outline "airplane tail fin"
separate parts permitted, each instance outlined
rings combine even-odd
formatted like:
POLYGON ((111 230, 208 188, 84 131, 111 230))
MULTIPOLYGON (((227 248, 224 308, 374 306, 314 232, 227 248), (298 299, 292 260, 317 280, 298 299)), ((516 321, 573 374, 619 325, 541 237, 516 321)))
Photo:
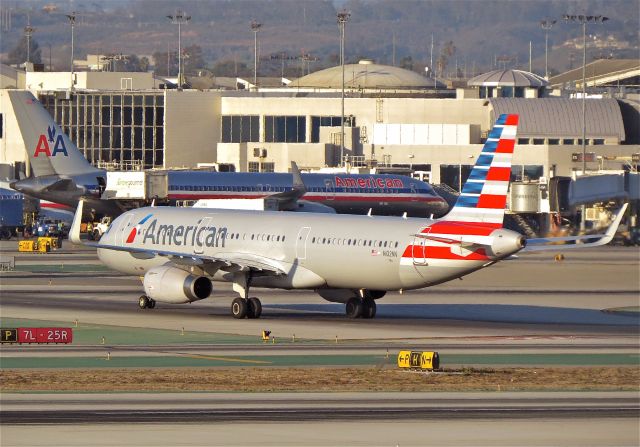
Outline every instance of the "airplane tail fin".
POLYGON ((479 157, 466 182, 456 203, 449 213, 439 220, 443 221, 452 222, 497 228, 503 227, 503 223, 511 170, 512 157, 513 153, 519 116, 514 114, 502 114, 498 118, 490 132, 479 157))
POLYGON ((90 164, 76 146, 54 121, 49 113, 30 91, 8 91, 8 93, 27 152, 32 172, 37 177, 51 175, 75 175, 91 173, 99 171, 90 164))

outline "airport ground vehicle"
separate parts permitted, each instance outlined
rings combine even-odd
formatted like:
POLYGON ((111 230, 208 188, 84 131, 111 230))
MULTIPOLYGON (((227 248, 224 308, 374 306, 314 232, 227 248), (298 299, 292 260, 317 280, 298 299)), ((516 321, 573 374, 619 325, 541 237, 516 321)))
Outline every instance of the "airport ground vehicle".
POLYGON ((0 188, 0 239, 9 239, 14 236, 21 233, 24 227, 24 207, 23 196, 22 194, 12 190, 4 188, 0 188))

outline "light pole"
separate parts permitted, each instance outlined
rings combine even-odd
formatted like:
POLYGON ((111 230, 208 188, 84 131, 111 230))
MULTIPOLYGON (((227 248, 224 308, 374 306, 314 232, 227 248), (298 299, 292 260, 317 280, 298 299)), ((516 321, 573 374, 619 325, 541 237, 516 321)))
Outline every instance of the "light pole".
POLYGON ((257 91, 257 66, 258 62, 257 43, 257 35, 262 25, 262 24, 254 19, 252 20, 250 25, 251 29, 254 34, 254 87, 257 91))
MULTIPOLYGON (((586 175, 586 27, 587 23, 602 23, 608 20, 608 17, 597 15, 598 16, 576 15, 564 15, 563 20, 568 23, 569 22, 578 23, 582 25, 583 37, 583 55, 582 78, 582 175, 586 175)), ((586 229, 585 221, 586 213, 586 206, 582 205, 581 209, 582 215, 580 226, 581 232, 586 229)))
POLYGON ((548 33, 549 31, 557 21, 552 19, 545 19, 540 22, 541 27, 545 30, 545 79, 549 80, 548 71, 548 33))
POLYGON ((187 15, 181 10, 177 10, 173 15, 167 15, 166 17, 171 20, 172 24, 178 24, 178 72, 178 89, 182 89, 183 81, 182 65, 181 44, 181 26, 187 23, 191 20, 191 16, 187 15))
POLYGON ((65 16, 69 19, 71 29, 71 82, 70 91, 73 92, 74 88, 74 30, 76 19, 76 13, 75 11, 65 16))
POLYGON ((36 29, 31 26, 29 23, 24 29, 24 33, 27 41, 27 63, 31 63, 30 59, 31 39, 33 33, 36 29))
POLYGON ((581 24, 583 33, 583 55, 582 78, 582 133, 583 175, 586 173, 586 119, 585 115, 586 103, 586 27, 587 23, 602 23, 608 20, 608 17, 597 15, 598 16, 576 15, 564 15, 563 18, 565 22, 572 22, 581 24))
POLYGON ((343 9, 337 13, 337 19, 340 29, 340 60, 342 71, 341 94, 341 141, 340 164, 344 166, 344 147, 345 149, 344 140, 345 136, 344 125, 345 103, 345 58, 344 53, 345 31, 345 23, 349 20, 351 13, 345 9, 343 9))

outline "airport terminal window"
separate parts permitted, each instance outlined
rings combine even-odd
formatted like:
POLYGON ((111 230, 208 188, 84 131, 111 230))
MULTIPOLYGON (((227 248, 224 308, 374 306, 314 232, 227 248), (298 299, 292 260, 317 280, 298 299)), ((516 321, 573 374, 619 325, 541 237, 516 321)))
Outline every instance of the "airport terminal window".
MULTIPOLYGON (((341 127, 341 120, 339 116, 311 116, 311 142, 315 143, 319 142, 320 127, 341 127)), ((351 127, 355 126, 355 117, 345 117, 345 126, 351 127)))
POLYGON ((559 139, 551 139, 551 137, 548 141, 548 144, 551 145, 559 145, 560 141, 559 139))
POLYGON ((572 139, 563 139, 562 142, 563 145, 572 145, 574 144, 574 140, 572 139))
POLYGON ((465 183, 472 170, 473 166, 469 165, 440 165, 440 176, 441 182, 451 187, 457 191, 459 191, 461 186, 465 183))
POLYGON ((301 143, 306 141, 306 116, 265 116, 265 142, 286 142, 301 143))
POLYGON ((222 143, 259 142, 259 115, 253 115, 245 116, 241 115, 229 115, 225 116, 222 116, 222 143))
POLYGON ((592 142, 593 145, 604 145, 604 139, 596 138, 597 139, 593 139, 592 142))
POLYGON ((529 139, 527 138, 518 138, 518 144, 521 145, 528 145, 529 143, 529 139))

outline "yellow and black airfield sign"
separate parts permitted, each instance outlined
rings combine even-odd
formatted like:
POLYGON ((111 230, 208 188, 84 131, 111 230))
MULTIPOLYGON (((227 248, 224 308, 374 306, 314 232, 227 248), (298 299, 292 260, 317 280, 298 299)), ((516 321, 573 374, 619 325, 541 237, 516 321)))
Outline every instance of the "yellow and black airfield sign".
POLYGON ((18 341, 18 332, 16 328, 2 328, 0 334, 0 342, 3 343, 17 343, 18 341))
POLYGON ((399 368, 408 369, 414 369, 431 370, 440 368, 439 356, 438 352, 430 351, 399 351, 397 362, 399 368))

